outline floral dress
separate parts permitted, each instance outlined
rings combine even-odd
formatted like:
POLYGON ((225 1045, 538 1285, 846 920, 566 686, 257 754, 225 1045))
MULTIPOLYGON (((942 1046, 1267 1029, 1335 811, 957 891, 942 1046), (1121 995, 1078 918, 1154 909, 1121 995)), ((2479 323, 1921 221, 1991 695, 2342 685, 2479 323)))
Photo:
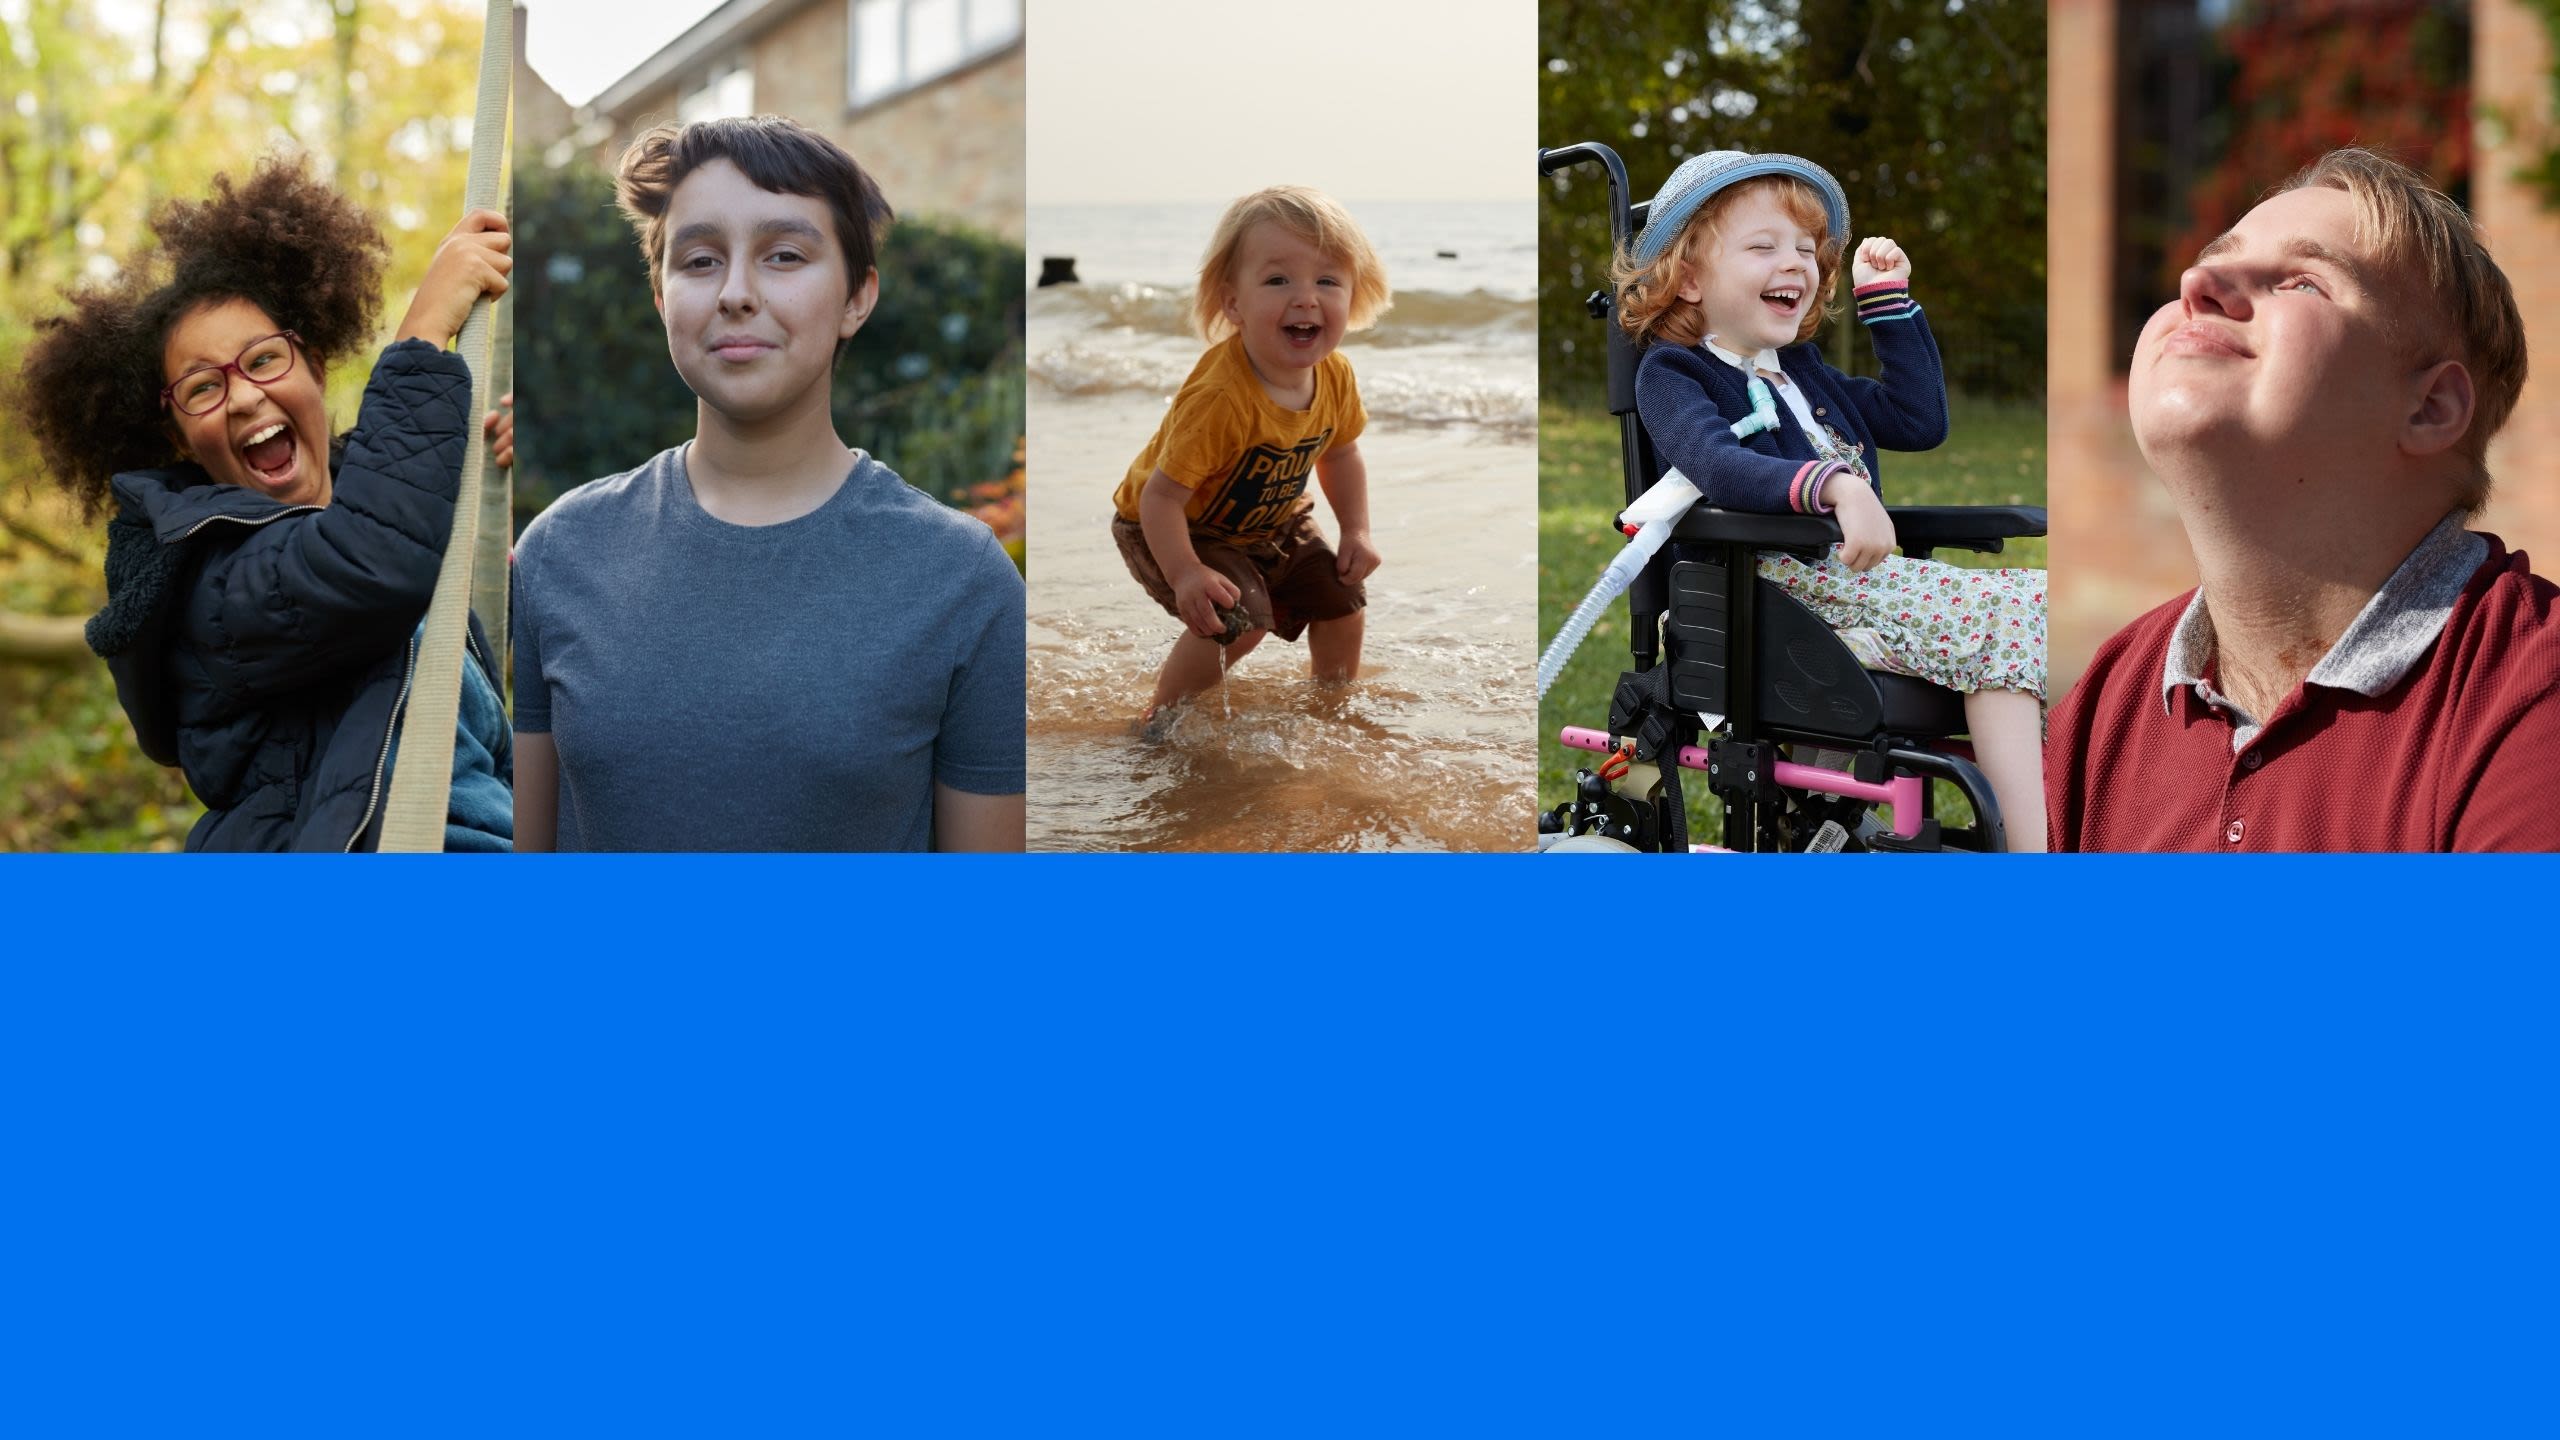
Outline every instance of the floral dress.
MULTIPOLYGON (((2045 696, 2047 643, 2046 571, 2038 569, 1973 569, 1891 555, 1863 573, 1850 569, 1834 553, 1814 564, 1781 554, 1763 554, 1758 572, 1805 604, 1836 631, 1864 666, 1923 679, 1963 693, 1999 688, 2045 696)), ((1861 450, 1826 424, 1807 436, 1821 459, 1840 461, 1872 485, 1861 450)))

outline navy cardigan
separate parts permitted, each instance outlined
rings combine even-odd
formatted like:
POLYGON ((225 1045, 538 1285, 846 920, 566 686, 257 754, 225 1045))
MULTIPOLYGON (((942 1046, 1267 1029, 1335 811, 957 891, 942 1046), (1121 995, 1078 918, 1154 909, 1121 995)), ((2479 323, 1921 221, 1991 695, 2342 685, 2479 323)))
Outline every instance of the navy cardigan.
MULTIPOLYGON (((1745 373, 1701 347, 1656 345, 1642 355, 1636 385, 1638 414, 1662 466, 1679 468, 1717 507, 1759 513, 1812 512, 1824 468, 1786 403, 1778 401, 1779 428, 1736 441, 1729 427, 1751 413, 1745 373)), ((1860 320, 1867 325, 1883 370, 1882 380, 1844 375, 1822 361, 1818 347, 1806 342, 1777 352, 1790 384, 1798 387, 1819 420, 1861 447, 1867 471, 1882 491, 1878 447, 1921 452, 1943 443, 1948 431, 1947 401, 1940 358, 1927 322, 1902 285, 1882 282, 1860 289, 1860 320)))

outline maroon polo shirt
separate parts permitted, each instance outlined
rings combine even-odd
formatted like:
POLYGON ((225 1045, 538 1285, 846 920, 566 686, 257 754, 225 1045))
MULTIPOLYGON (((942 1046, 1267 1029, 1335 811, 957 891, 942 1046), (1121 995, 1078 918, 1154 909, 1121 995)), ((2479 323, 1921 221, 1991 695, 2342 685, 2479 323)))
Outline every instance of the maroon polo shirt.
MULTIPOLYGON (((2449 603, 2377 618, 2372 605, 2339 644, 2367 656, 2396 645, 2408 670, 2372 695, 2322 678, 2356 673, 2326 660, 2250 734, 2248 717, 2213 698, 2208 626, 2199 674, 2183 674, 2169 663, 2194 593, 2149 612, 2109 640, 2051 718, 2045 752, 2050 838, 2063 851, 2553 851, 2560 845, 2560 589, 2531 573, 2527 557, 2483 536, 2487 554, 2449 603), (2443 614, 2432 639, 2409 631, 2443 614)), ((2386 608, 2411 567, 2405 565, 2376 599, 2386 608)))

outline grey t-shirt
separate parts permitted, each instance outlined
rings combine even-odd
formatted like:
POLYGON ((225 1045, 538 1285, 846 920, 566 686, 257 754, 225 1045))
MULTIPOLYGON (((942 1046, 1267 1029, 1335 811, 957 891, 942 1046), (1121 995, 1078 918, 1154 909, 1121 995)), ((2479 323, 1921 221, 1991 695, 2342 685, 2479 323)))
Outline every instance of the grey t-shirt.
POLYGON ((552 734, 560 768, 557 846, 563 850, 922 850, 930 845, 934 782, 975 794, 1017 794, 1025 789, 1024 585, 987 526, 917 491, 869 456, 857 454, 849 479, 816 512, 781 524, 747 528, 711 517, 694 497, 680 445, 630 472, 581 485, 540 514, 516 543, 513 619, 516 731, 552 734))

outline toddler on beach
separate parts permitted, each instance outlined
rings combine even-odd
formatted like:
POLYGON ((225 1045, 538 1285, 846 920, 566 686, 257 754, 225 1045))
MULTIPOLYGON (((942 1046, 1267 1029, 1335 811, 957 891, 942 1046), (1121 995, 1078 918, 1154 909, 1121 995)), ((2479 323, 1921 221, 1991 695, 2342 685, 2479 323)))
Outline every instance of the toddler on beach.
POLYGON ((1762 556, 1759 572, 1820 614, 1870 667, 1920 678, 1962 692, 1977 759, 1998 797, 2014 850, 2042 849, 2041 702, 2045 681, 2045 574, 2039 570, 1976 570, 1894 556, 1895 531, 1880 497, 1880 446, 1918 452, 1944 442, 1948 408, 1937 348, 1920 308, 1909 299, 1910 258, 1889 238, 1860 241, 1852 264, 1859 319, 1871 333, 1884 378, 1851 378, 1825 364, 1815 344, 1849 235, 1846 197, 1827 170, 1796 156, 1726 151, 1694 156, 1676 169, 1649 206, 1646 227, 1614 267, 1618 321, 1645 350, 1636 381, 1638 412, 1661 462, 1686 474, 1712 505, 1744 511, 1834 514, 1844 536, 1833 554, 1812 565, 1778 554, 1762 556), (1778 428, 1738 440, 1730 427, 1752 413, 1747 386, 1756 372, 1780 398, 1778 428))
POLYGON ((1186 627, 1161 669, 1147 716, 1217 683, 1225 664, 1244 657, 1269 633, 1291 642, 1306 634, 1315 678, 1335 684, 1356 678, 1362 649, 1364 581, 1381 563, 1369 534, 1366 471, 1357 443, 1366 419, 1351 366, 1336 350, 1346 332, 1369 327, 1392 303, 1382 264, 1355 221, 1338 202, 1312 189, 1283 185, 1251 194, 1230 205, 1213 232, 1195 287, 1192 323, 1209 346, 1116 491, 1112 535, 1134 579, 1186 627), (1329 545, 1314 520, 1306 481, 1313 474, 1342 528, 1338 545, 1329 545))

